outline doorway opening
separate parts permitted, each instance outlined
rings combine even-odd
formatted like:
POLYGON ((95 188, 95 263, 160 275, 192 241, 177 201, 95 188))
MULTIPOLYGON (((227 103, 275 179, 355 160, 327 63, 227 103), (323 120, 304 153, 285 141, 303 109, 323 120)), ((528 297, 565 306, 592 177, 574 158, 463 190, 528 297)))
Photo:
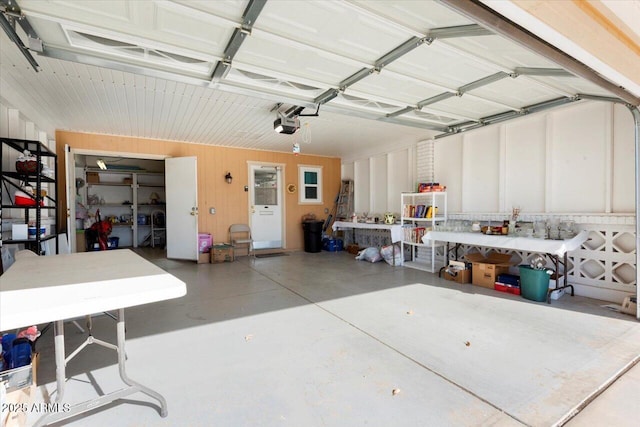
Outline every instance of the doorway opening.
POLYGON ((68 226, 71 251, 80 252, 98 250, 99 245, 91 231, 91 226, 98 220, 110 222, 111 230, 107 240, 108 249, 149 247, 164 251, 166 246, 166 204, 165 181, 165 162, 158 157, 153 159, 119 156, 113 153, 72 150, 68 152, 67 163, 67 201, 69 216, 68 226))

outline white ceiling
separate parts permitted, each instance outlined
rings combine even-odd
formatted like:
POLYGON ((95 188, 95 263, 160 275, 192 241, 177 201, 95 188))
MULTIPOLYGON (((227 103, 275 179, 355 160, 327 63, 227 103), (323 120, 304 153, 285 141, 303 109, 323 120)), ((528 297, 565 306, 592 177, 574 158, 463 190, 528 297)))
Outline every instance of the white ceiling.
MULTIPOLYGON (((243 22, 244 13, 262 2, 236 1, 105 1, 21 0, 16 2, 44 44, 43 55, 34 55, 41 69, 37 74, 4 32, 0 37, 0 96, 49 131, 59 129, 291 152, 292 143, 299 142, 303 153, 345 157, 381 152, 427 139, 458 124, 481 121, 485 117, 510 111, 527 112, 526 107, 549 100, 580 94, 613 96, 592 83, 571 75, 549 76, 524 75, 523 68, 560 69, 555 64, 497 35, 485 33, 482 28, 466 27, 463 37, 454 37, 448 28, 475 24, 438 3, 430 1, 266 1, 254 22, 243 22), (319 117, 301 117, 301 130, 293 135, 282 135, 272 131, 278 103, 282 112, 294 105, 306 107, 301 114, 313 114, 319 104, 319 117), (236 32, 242 41, 224 73, 218 73, 230 43, 236 32), (383 57, 412 40, 413 46, 393 61, 383 57), (503 72, 492 83, 469 88, 465 85, 503 72), (321 96, 335 92, 337 96, 324 103, 321 96), (346 80, 359 72, 365 78, 346 80)), ((26 35, 17 27, 18 33, 27 44, 26 35)))

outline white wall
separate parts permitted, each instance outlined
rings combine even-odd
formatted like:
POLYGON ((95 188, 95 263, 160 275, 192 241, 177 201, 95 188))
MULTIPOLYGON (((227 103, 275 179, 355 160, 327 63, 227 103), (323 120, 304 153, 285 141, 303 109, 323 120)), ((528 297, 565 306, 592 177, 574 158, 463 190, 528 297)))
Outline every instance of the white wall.
POLYGON ((380 209, 378 193, 387 195, 387 210, 398 212, 401 191, 415 191, 417 182, 435 181, 447 186, 449 215, 454 219, 479 219, 479 214, 497 221, 507 218, 514 206, 522 208, 522 220, 543 220, 552 214, 563 220, 575 220, 580 228, 589 230, 594 247, 588 246, 572 253, 570 263, 576 268, 570 272, 570 282, 576 286, 576 294, 620 303, 626 295, 635 294, 635 155, 633 118, 626 107, 600 102, 583 102, 476 130, 435 140, 420 141, 411 147, 405 147, 343 163, 343 178, 355 180, 356 210, 376 213, 374 209, 380 209), (387 158, 386 168, 381 158, 387 158))
POLYGON ((400 194, 404 192, 415 191, 415 147, 405 147, 390 151, 386 153, 374 155, 342 164, 342 179, 354 179, 354 199, 355 211, 359 214, 366 212, 372 215, 382 216, 386 212, 400 213, 400 194))
MULTIPOLYGON (((434 179, 447 186, 449 216, 454 219, 476 219, 483 218, 498 221, 508 218, 513 206, 522 208, 521 219, 526 221, 541 220, 552 215, 564 220, 574 220, 581 229, 589 230, 591 240, 582 248, 571 253, 569 280, 576 288, 576 294, 620 303, 625 296, 635 293, 635 239, 633 230, 635 209, 635 154, 632 116, 625 107, 601 102, 582 102, 577 104, 434 141, 434 179)), ((428 169, 426 165, 417 164, 418 171, 428 169)), ((520 254, 524 260, 527 254, 520 254)))
POLYGON ((434 144, 435 180, 447 186, 450 212, 479 213, 510 213, 513 206, 520 206, 523 213, 634 213, 634 157, 633 120, 626 108, 602 102, 582 102, 571 106, 462 134, 436 140, 434 144))

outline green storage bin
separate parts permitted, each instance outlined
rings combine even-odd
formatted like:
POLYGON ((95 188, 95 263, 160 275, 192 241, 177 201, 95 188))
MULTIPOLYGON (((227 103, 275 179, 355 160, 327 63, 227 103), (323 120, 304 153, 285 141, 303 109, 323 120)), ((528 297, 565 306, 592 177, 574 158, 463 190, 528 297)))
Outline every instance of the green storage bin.
POLYGON ((546 301, 549 287, 550 276, 547 272, 547 270, 540 270, 532 269, 530 266, 524 265, 519 266, 520 280, 521 296, 527 299, 540 302, 546 301))

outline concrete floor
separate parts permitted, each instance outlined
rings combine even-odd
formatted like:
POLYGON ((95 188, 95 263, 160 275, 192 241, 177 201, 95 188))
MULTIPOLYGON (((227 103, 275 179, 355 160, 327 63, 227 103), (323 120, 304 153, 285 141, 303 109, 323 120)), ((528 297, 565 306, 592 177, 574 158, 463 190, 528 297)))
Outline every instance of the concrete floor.
MULTIPOLYGON (((640 399, 640 366, 636 365, 594 400, 590 397, 640 359, 640 324, 634 318, 601 308, 602 301, 565 296, 549 305, 469 285, 458 285, 417 270, 363 262, 346 253, 291 253, 287 256, 254 259, 242 257, 230 264, 197 264, 169 260, 149 251, 145 252, 155 263, 188 283, 187 297, 127 309, 127 369, 131 378, 162 393, 168 401, 169 416, 161 419, 154 404, 142 394, 135 394, 123 402, 66 421, 68 425, 117 426, 505 426, 517 425, 548 426, 638 425, 637 403, 640 399)), ((77 402, 120 388, 114 352, 92 345, 69 364, 66 401, 77 402)), ((36 402, 55 397, 53 338, 50 332, 39 340, 40 364, 36 402)), ((94 335, 99 339, 114 340, 114 321, 102 315, 94 320, 94 335)), ((67 322, 67 352, 85 339, 67 322)), ((41 414, 30 413, 30 424, 41 414)))

